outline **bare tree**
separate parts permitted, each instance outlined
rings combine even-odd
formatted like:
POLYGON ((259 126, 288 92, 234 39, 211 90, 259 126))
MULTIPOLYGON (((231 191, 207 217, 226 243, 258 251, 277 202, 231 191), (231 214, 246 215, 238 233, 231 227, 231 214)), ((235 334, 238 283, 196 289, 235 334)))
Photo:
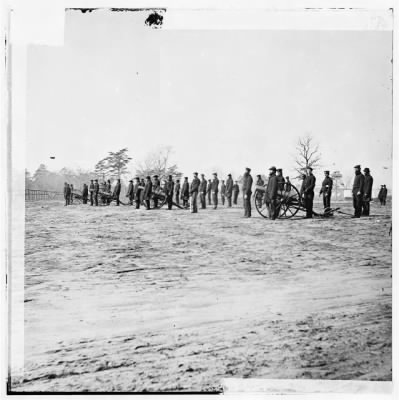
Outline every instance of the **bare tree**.
POLYGON ((312 136, 308 135, 307 136, 299 138, 296 146, 297 154, 295 161, 295 169, 299 175, 303 174, 305 169, 309 167, 315 168, 320 167, 321 154, 319 151, 319 146, 314 143, 312 136))
POLYGON ((179 178, 183 175, 178 170, 177 164, 170 164, 170 156, 172 152, 172 148, 169 146, 165 146, 159 148, 153 152, 149 154, 143 163, 139 164, 136 170, 136 174, 142 177, 149 176, 158 175, 161 180, 166 179, 170 174, 175 178, 179 178))

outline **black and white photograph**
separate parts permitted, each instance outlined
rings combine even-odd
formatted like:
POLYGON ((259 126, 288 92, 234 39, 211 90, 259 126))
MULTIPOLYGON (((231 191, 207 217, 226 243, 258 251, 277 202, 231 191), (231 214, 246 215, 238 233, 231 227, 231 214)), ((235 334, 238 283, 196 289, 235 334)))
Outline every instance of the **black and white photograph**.
POLYGON ((393 264, 394 122, 393 90, 394 40, 393 9, 299 9, 292 11, 257 10, 133 8, 88 8, 68 7, 63 10, 63 43, 55 45, 31 41, 24 46, 7 42, 9 120, 8 133, 8 261, 7 265, 8 321, 7 394, 130 393, 196 393, 279 392, 311 392, 310 384, 322 392, 364 392, 391 393, 393 376, 393 264))

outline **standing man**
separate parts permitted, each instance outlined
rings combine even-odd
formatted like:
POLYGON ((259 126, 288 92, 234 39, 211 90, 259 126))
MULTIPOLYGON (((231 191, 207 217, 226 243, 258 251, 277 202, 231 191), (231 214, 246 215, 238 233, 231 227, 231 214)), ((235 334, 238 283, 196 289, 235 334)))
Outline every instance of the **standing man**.
POLYGON ((70 203, 70 194, 71 192, 70 187, 66 181, 64 184, 64 194, 65 202, 65 206, 68 206, 70 203))
POLYGON ((283 172, 281 168, 275 170, 277 171, 276 177, 278 185, 278 189, 280 192, 281 194, 284 190, 285 184, 285 180, 283 176, 283 172))
POLYGON ((234 187, 233 182, 231 174, 228 174, 228 177, 226 181, 226 194, 228 205, 228 207, 232 207, 232 201, 233 185, 234 187))
POLYGON ((94 194, 95 206, 98 206, 98 202, 99 186, 98 181, 99 180, 95 179, 94 184, 94 194))
POLYGON ((364 176, 361 172, 361 168, 359 164, 354 167, 355 171, 355 176, 353 184, 352 192, 353 202, 353 206, 355 211, 353 216, 351 217, 354 218, 360 218, 362 209, 363 198, 364 192, 364 176))
POLYGON ((213 173, 213 180, 211 184, 212 200, 213 205, 214 205, 213 209, 217 209, 218 201, 219 182, 218 178, 217 177, 217 173, 213 173))
POLYGON ((322 186, 319 195, 323 194, 323 201, 324 209, 329 208, 330 208, 330 203, 332 191, 333 184, 333 180, 332 179, 329 175, 330 172, 328 170, 324 171, 325 177, 322 183, 322 186))
POLYGON ((268 209, 269 218, 273 220, 277 218, 278 214, 277 209, 278 211, 277 203, 278 185, 276 173, 276 167, 273 166, 269 168, 269 177, 265 193, 265 202, 268 209))
POLYGON ((251 169, 247 167, 243 177, 243 186, 244 208, 245 212, 244 213, 244 218, 250 218, 251 216, 251 202, 252 188, 253 180, 251 175, 250 174, 251 169))
POLYGON ((306 168, 307 172, 307 175, 304 182, 304 197, 306 212, 306 218, 313 218, 313 207, 314 191, 316 180, 315 176, 313 174, 313 169, 310 165, 306 168))
POLYGON ((142 185, 141 187, 140 178, 138 177, 135 178, 135 183, 133 186, 133 196, 135 203, 135 208, 138 209, 140 208, 141 200, 141 193, 143 189, 142 185))
POLYGON ((145 204, 147 210, 151 209, 150 208, 150 204, 152 192, 152 184, 151 177, 149 176, 147 176, 144 188, 143 195, 144 204, 145 204))
POLYGON ((380 192, 379 190, 378 198, 380 202, 381 207, 383 204, 383 199, 384 185, 381 185, 380 192))
POLYGON ((367 167, 363 169, 364 175, 364 188, 363 205, 362 215, 365 216, 369 216, 370 214, 370 202, 372 198, 372 194, 373 178, 370 174, 370 170, 367 167))
POLYGON ((238 196, 240 191, 238 183, 238 181, 235 181, 234 185, 233 186, 233 204, 236 205, 237 205, 238 196))
POLYGON ((189 192, 190 192, 189 187, 188 177, 185 177, 184 180, 182 187, 182 190, 181 197, 183 201, 183 207, 188 208, 189 192))
POLYGON ((221 182, 221 197, 222 205, 226 204, 225 203, 226 187, 225 182, 223 179, 221 182))
POLYGON ((88 198, 88 188, 87 184, 83 184, 83 188, 82 193, 83 204, 87 204, 88 198))
POLYGON ((160 189, 160 180, 158 179, 158 175, 154 175, 153 178, 154 178, 153 181, 152 192, 156 194, 155 195, 153 199, 154 203, 154 208, 158 208, 158 199, 157 195, 160 189))
POLYGON ((93 206, 94 202, 94 185, 93 180, 90 180, 89 193, 90 191, 90 205, 93 206))
POLYGON ((200 197, 201 209, 205 209, 206 207, 206 200, 207 186, 207 182, 204 174, 201 174, 201 180, 199 189, 200 197))
MULTIPOLYGON (((255 201, 259 208, 261 207, 262 203, 263 196, 262 192, 258 191, 256 195, 255 201)), ((257 177, 256 186, 261 186, 263 189, 264 185, 264 181, 261 176, 262 175, 257 175, 257 177)))
POLYGON ((166 180, 165 188, 166 198, 168 207, 168 211, 172 209, 173 201, 174 187, 174 183, 172 175, 169 175, 167 182, 166 180))
POLYGON ((141 189, 140 196, 140 204, 144 206, 145 205, 144 202, 144 191, 146 183, 144 179, 145 178, 141 178, 140 185, 141 189))
POLYGON ((73 191, 74 189, 73 184, 70 184, 70 204, 73 204, 73 191))
MULTIPOLYGON (((105 192, 111 195, 112 191, 111 180, 110 182, 109 178, 105 184, 105 192)), ((107 205, 111 205, 109 204, 113 201, 112 200, 111 196, 107 196, 106 199, 106 200, 107 205)))
POLYGON ((192 199, 192 213, 196 213, 198 212, 197 201, 198 193, 200 184, 200 180, 198 178, 198 173, 196 172, 194 172, 194 176, 192 181, 191 184, 190 191, 190 195, 192 199))
MULTIPOLYGON (((113 198, 116 199, 116 205, 119 206, 120 204, 120 198, 121 186, 120 179, 117 179, 117 182, 114 188, 113 194, 113 198)), ((108 205, 110 203, 109 201, 108 205)))
POLYGON ((385 184, 383 186, 383 204, 385 207, 386 203, 387 195, 388 191, 385 184))
POLYGON ((133 180, 129 180, 129 184, 127 189, 126 196, 127 197, 129 198, 129 205, 133 205, 134 194, 133 189, 133 180))
POLYGON ((304 192, 305 186, 306 174, 302 174, 301 176, 302 182, 300 190, 300 195, 301 203, 304 203, 304 192))
POLYGON ((208 204, 209 205, 213 204, 212 203, 211 198, 211 190, 212 182, 209 178, 207 186, 208 204))
POLYGON ((179 204, 180 192, 181 188, 180 181, 178 178, 176 181, 175 187, 174 191, 175 189, 175 201, 178 206, 179 204))

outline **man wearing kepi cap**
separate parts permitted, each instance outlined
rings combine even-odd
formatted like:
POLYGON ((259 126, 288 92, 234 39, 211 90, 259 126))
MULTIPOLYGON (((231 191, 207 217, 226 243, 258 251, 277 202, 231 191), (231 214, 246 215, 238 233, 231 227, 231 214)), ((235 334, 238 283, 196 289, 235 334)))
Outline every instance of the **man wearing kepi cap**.
POLYGON ((363 198, 364 192, 364 176, 361 172, 361 168, 359 164, 354 166, 355 172, 355 176, 353 184, 352 193, 354 212, 354 214, 352 218, 360 218, 362 209, 363 198))
POLYGON ((218 197, 219 185, 219 181, 217 177, 217 173, 213 173, 214 180, 213 178, 211 185, 212 198, 212 202, 214 206, 213 209, 216 209, 218 204, 218 197))
POLYGON ((265 194, 265 203, 268 209, 269 218, 274 220, 278 217, 277 206, 277 201, 278 185, 276 173, 276 167, 273 166, 269 168, 269 178, 266 189, 265 194))
POLYGON ((364 173, 364 191, 362 209, 363 207, 362 214, 364 216, 369 216, 370 214, 370 202, 372 198, 372 194, 373 178, 370 174, 370 169, 366 167, 363 171, 364 173))
POLYGON ((192 213, 196 213, 198 212, 197 203, 198 192, 200 184, 200 180, 198 178, 198 174, 199 173, 195 172, 192 174, 194 175, 193 179, 191 183, 190 191, 191 201, 192 210, 191 211, 192 213))
POLYGON ((228 173, 228 177, 226 181, 226 194, 228 205, 228 207, 232 207, 232 198, 233 186, 233 182, 232 175, 228 173))
POLYGON ((199 190, 200 200, 201 205, 201 209, 205 209, 206 207, 206 201, 207 185, 207 181, 204 174, 201 174, 201 178, 199 190))
POLYGON ((316 180, 315 176, 313 174, 313 169, 310 165, 306 167, 307 175, 304 184, 304 200, 306 211, 306 218, 313 218, 313 207, 314 191, 316 180))
POLYGON ((329 171, 327 169, 325 172, 324 170, 325 177, 322 183, 322 186, 319 195, 323 194, 323 201, 324 209, 329 208, 330 208, 331 192, 332 194, 333 181, 329 175, 329 171))
POLYGON ((244 206, 244 217, 247 218, 251 217, 251 202, 252 188, 253 180, 251 175, 250 174, 251 169, 247 167, 243 177, 243 183, 242 190, 243 188, 244 206))

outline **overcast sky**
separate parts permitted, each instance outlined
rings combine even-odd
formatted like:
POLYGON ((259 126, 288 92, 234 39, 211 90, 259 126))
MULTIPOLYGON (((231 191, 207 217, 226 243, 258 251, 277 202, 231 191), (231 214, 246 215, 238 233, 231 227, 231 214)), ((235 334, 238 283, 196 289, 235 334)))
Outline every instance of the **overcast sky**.
POLYGON ((271 165, 284 168, 286 174, 293 174, 295 145, 299 136, 311 134, 320 146, 323 166, 315 175, 321 178, 323 169, 340 170, 345 177, 352 176, 354 164, 370 167, 377 184, 390 183, 392 170, 392 63, 391 32, 335 31, 187 31, 155 30, 145 26, 143 14, 99 11, 85 14, 70 10, 66 15, 65 47, 31 46, 28 51, 27 102, 27 168, 32 172, 43 162, 53 171, 64 167, 92 169, 96 162, 111 152, 127 146, 133 162, 130 168, 133 174, 136 165, 158 146, 169 145, 173 147, 173 161, 189 177, 195 171, 211 174, 215 170, 223 175, 232 172, 234 176, 241 174, 246 166, 250 166, 254 174, 265 173, 271 165))

